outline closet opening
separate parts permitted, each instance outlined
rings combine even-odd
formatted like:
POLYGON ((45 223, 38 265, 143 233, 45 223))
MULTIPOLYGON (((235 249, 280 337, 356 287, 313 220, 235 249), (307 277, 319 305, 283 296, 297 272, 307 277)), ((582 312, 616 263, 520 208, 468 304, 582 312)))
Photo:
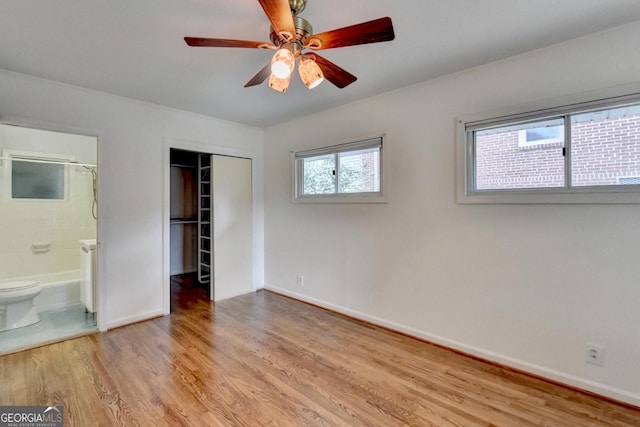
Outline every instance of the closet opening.
POLYGON ((253 192, 253 163, 251 158, 203 152, 187 147, 168 147, 169 161, 169 178, 167 182, 168 197, 167 210, 169 222, 167 231, 168 291, 165 295, 167 313, 171 312, 175 303, 188 305, 200 301, 217 301, 254 291, 253 192))
POLYGON ((211 154, 177 149, 170 150, 170 275, 172 295, 181 290, 192 289, 194 295, 201 295, 209 300, 213 300, 212 271, 213 258, 212 225, 211 219, 212 209, 211 178, 211 154), (198 288, 204 292, 198 293, 198 288))

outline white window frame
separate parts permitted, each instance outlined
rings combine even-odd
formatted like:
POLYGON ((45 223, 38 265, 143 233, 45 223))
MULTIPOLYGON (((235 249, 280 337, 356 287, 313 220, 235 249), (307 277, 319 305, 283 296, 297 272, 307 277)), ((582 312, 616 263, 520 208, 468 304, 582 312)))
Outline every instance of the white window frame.
MULTIPOLYGON (((626 185, 587 187, 570 187, 570 179, 564 179, 569 184, 562 188, 542 188, 475 191, 474 139, 473 132, 485 128, 527 121, 532 121, 576 114, 593 110, 611 108, 617 105, 640 103, 640 91, 629 95, 615 96, 605 96, 583 100, 548 106, 539 104, 534 107, 483 114, 456 119, 456 201, 460 204, 640 204, 640 185, 626 185)), ((571 177, 570 140, 570 126, 565 126, 565 145, 567 154, 565 158, 565 174, 571 177)))
POLYGON ((5 199, 12 202, 44 202, 42 201, 57 203, 70 201, 70 171, 66 164, 75 161, 75 156, 58 154, 35 152, 25 151, 19 150, 3 149, 2 154, 3 160, 0 161, 5 171, 4 175, 5 187, 5 199), (9 159, 23 159, 37 161, 48 162, 54 164, 61 163, 64 167, 63 179, 64 191, 63 199, 20 198, 13 198, 12 183, 13 176, 12 174, 13 160, 9 159))
MULTIPOLYGON (((292 172, 292 203, 386 203, 385 142, 385 135, 380 135, 375 137, 342 144, 311 149, 291 152, 292 172), (319 194, 307 195, 302 194, 303 184, 303 171, 302 162, 307 158, 329 155, 336 157, 336 169, 339 169, 338 155, 354 151, 359 151, 370 148, 379 148, 379 172, 380 191, 374 192, 344 193, 319 194)), ((338 185, 338 177, 336 177, 336 189, 338 185)))

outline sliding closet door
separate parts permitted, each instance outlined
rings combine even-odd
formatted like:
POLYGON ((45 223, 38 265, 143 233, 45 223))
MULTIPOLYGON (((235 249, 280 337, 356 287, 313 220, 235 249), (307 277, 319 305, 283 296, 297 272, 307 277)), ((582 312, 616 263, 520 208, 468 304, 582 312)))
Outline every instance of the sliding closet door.
POLYGON ((214 263, 213 267, 214 277, 212 284, 211 294, 216 301, 254 291, 253 286, 252 198, 252 180, 251 159, 213 155, 213 205, 214 263))

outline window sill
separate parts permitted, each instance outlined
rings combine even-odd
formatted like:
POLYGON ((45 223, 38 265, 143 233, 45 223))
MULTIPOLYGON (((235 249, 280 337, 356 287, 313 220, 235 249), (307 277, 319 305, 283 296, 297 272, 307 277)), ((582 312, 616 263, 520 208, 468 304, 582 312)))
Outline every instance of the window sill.
POLYGON ((609 190, 606 192, 595 192, 591 190, 582 191, 578 190, 569 191, 565 190, 559 190, 556 192, 548 190, 540 191, 533 190, 525 191, 492 191, 494 192, 487 191, 472 193, 459 192, 457 196, 457 203, 460 204, 640 204, 640 193, 636 190, 630 189, 626 191, 622 189, 616 189, 620 191, 609 190))
POLYGON ((369 195, 369 196, 357 194, 351 195, 341 195, 311 196, 295 197, 292 199, 292 203, 297 204, 365 204, 388 203, 386 197, 379 195, 369 195))

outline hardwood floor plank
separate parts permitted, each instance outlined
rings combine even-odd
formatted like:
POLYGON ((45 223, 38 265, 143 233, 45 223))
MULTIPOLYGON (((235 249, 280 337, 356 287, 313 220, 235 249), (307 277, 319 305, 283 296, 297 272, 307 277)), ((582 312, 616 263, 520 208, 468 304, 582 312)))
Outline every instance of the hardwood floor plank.
POLYGON ((211 304, 199 288, 182 289, 176 285, 172 292, 172 315, 97 334, 0 357, 0 405, 63 404, 66 425, 153 426, 424 426, 640 426, 640 409, 618 404, 464 356, 457 353, 268 292, 259 292, 211 304))

